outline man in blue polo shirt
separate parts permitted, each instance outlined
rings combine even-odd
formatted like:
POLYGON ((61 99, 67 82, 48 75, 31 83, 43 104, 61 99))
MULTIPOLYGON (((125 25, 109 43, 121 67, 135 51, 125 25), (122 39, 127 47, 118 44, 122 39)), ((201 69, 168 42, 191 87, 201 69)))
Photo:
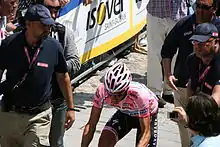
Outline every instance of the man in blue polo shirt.
POLYGON ((220 107, 220 58, 219 39, 219 35, 217 27, 213 24, 209 23, 202 23, 204 24, 200 24, 196 27, 194 35, 190 38, 192 42, 194 50, 193 54, 189 55, 186 63, 189 70, 189 81, 187 87, 188 92, 187 90, 189 96, 193 95, 201 91, 212 96, 220 107))
MULTIPOLYGON (((188 100, 187 91, 187 84, 189 76, 188 69, 186 64, 187 56, 193 52, 193 47, 189 39, 193 34, 197 25, 203 23, 208 22, 212 22, 215 18, 216 12, 219 8, 219 0, 196 0, 196 9, 195 14, 186 17, 180 20, 169 33, 165 40, 161 50, 161 54, 164 71, 165 78, 167 79, 168 84, 174 91, 174 104, 176 107, 179 106, 185 108, 188 100), (175 63, 175 67, 172 73, 171 68, 173 57, 177 53, 177 57, 175 63)), ((182 147, 188 147, 190 143, 190 135, 188 131, 185 127, 185 125, 181 120, 178 124, 180 132, 182 147)))
POLYGON ((67 67, 65 59, 62 53, 63 49, 60 43, 54 39, 48 36, 50 32, 50 27, 54 22, 48 9, 42 5, 34 5, 29 7, 25 16, 26 29, 22 32, 11 35, 3 41, 0 50, 0 74, 6 69, 7 70, 6 81, 3 100, 2 111, 0 114, 1 121, 0 122, 0 143, 1 147, 15 147, 19 146, 26 147, 49 146, 49 140, 48 138, 50 129, 52 113, 51 110, 51 105, 49 101, 49 97, 51 94, 51 81, 53 73, 55 72, 59 86, 66 100, 68 109, 67 110, 65 127, 66 129, 70 128, 73 123, 75 118, 72 92, 70 80, 69 76, 67 72, 67 67))

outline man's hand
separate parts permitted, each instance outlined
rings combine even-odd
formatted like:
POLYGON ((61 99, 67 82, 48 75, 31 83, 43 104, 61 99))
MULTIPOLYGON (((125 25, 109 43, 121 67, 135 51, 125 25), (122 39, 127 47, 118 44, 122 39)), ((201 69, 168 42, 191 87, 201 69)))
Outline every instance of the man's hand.
MULTIPOLYGON (((17 28, 14 24, 10 22, 11 23, 7 23, 6 26, 6 30, 9 32, 13 31, 17 28)), ((7 33, 6 35, 8 35, 7 33)))
POLYGON ((92 3, 94 1, 92 0, 83 0, 83 5, 85 6, 92 3))
POLYGON ((65 126, 64 126, 67 131, 73 124, 75 120, 75 113, 72 109, 71 111, 67 111, 66 114, 66 119, 65 126))
POLYGON ((177 90, 179 89, 175 86, 174 82, 175 83, 178 79, 176 79, 174 75, 169 75, 167 78, 167 83, 172 89, 177 90))

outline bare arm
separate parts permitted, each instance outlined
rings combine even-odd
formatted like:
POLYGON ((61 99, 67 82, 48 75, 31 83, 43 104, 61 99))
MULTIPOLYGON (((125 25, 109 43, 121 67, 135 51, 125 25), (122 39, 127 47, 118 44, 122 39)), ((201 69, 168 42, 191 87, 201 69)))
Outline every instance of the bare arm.
POLYGON ((139 118, 139 121, 141 128, 140 140, 139 141, 137 147, 146 147, 148 144, 150 140, 151 135, 150 128, 150 117, 145 117, 147 118, 139 118))
POLYGON ((96 126, 99 120, 102 109, 98 108, 97 108, 93 106, 91 112, 89 120, 84 129, 82 137, 81 147, 88 147, 93 138, 95 130, 96 130, 96 126))
POLYGON ((168 58, 164 58, 163 60, 162 58, 162 66, 163 64, 164 73, 166 77, 167 79, 168 77, 168 76, 172 75, 171 68, 171 62, 172 60, 168 58))
POLYGON ((65 126, 64 127, 68 130, 73 124, 75 120, 75 112, 73 111, 74 105, 72 90, 71 85, 69 74, 67 72, 65 73, 56 73, 56 75, 57 81, 62 92, 64 97, 66 100, 67 107, 69 108, 66 114, 65 126), (73 110, 70 110, 71 109, 73 110))
POLYGON ((212 93, 212 97, 214 98, 220 108, 220 85, 215 85, 215 86, 212 93))
POLYGON ((72 91, 70 79, 68 74, 67 72, 65 73, 56 73, 56 75, 57 81, 62 92, 66 101, 68 108, 74 108, 73 96, 72 91))

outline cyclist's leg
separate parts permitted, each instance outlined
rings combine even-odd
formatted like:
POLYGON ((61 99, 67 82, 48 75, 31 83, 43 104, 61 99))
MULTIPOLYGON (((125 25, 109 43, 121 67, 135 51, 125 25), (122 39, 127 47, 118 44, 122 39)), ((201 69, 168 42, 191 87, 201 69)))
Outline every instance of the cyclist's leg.
POLYGON ((102 132, 101 137, 100 136, 98 147, 114 147, 118 140, 117 136, 113 130, 108 130, 104 129, 102 132))
MULTIPOLYGON (((156 147, 157 145, 157 136, 158 132, 157 134, 158 128, 158 124, 157 113, 155 113, 155 115, 154 113, 152 117, 151 115, 151 136, 150 141, 147 147, 156 147)), ((140 128, 140 124, 139 123, 137 129, 136 142, 136 146, 139 141, 140 139, 140 134, 141 130, 140 128)))
POLYGON ((126 135, 132 128, 132 122, 131 117, 119 111, 118 110, 106 124, 101 134, 101 138, 100 136, 98 147, 114 147, 116 143, 126 135))

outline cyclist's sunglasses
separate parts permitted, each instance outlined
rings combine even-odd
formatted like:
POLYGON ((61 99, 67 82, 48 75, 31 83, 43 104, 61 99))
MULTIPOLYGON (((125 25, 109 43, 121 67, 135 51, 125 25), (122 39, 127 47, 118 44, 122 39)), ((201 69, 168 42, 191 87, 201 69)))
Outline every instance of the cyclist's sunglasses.
POLYGON ((126 90, 118 93, 116 93, 106 92, 111 96, 121 96, 125 94, 126 90))
POLYGON ((196 4, 196 8, 199 8, 204 10, 208 10, 212 8, 214 6, 211 6, 203 4, 197 2, 196 4))

